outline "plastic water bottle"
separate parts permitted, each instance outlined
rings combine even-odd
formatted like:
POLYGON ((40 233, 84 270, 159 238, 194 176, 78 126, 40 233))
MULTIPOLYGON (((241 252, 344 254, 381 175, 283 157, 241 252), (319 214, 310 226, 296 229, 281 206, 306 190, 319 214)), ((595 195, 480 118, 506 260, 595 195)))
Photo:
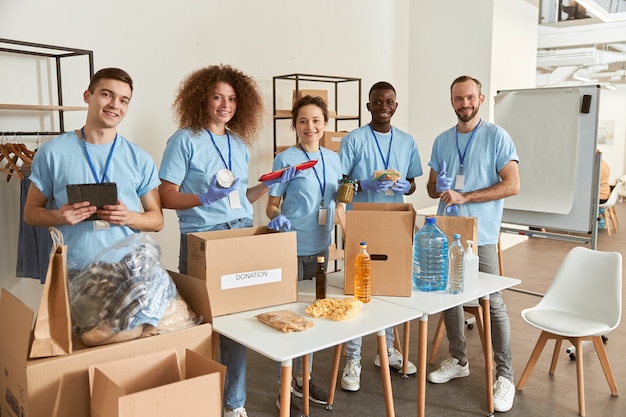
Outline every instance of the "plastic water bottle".
POLYGON ((423 291, 436 291, 447 289, 448 263, 448 243, 446 235, 436 226, 436 218, 427 216, 425 225, 416 233, 414 238, 413 259, 413 273, 412 280, 414 288, 423 291))
POLYGON ((371 259, 366 250, 367 246, 366 242, 360 242, 360 250, 355 259, 354 295, 358 299, 364 303, 370 302, 371 298, 371 259))
POLYGON ((478 255, 474 254, 473 249, 473 240, 467 240, 466 242, 467 246, 464 257, 464 288, 470 290, 474 288, 477 283, 478 279, 479 263, 479 259, 478 255))
POLYGON ((449 293, 456 294, 462 293, 464 288, 464 250, 460 240, 461 235, 456 232, 453 236, 454 239, 452 244, 449 249, 449 269, 448 286, 447 290, 449 293))

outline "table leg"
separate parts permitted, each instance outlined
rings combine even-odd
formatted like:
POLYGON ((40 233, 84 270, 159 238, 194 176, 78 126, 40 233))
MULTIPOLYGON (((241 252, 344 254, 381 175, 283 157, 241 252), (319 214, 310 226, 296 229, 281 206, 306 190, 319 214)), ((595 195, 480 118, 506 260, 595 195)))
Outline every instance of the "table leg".
POLYGON ((403 359, 402 378, 408 378, 407 372, 408 368, 409 356, 409 349, 410 327, 410 322, 404 322, 403 331, 404 335, 403 344, 403 359))
POLYGON ((385 331, 384 329, 377 332, 378 349, 381 367, 380 366, 386 409, 386 417, 395 417, 393 398, 391 383, 391 379, 389 367, 388 357, 386 353, 387 351, 385 331))
POLYGON ((292 359, 289 359, 281 362, 281 375, 280 398, 280 417, 290 417, 291 388, 292 370, 292 359))
POLYGON ((334 399, 336 388, 339 369, 340 360, 343 347, 343 344, 340 344, 335 347, 334 359, 333 357, 332 373, 329 386, 328 397, 328 403, 325 408, 328 410, 333 410, 334 399))
POLYGON ((302 382, 303 401, 303 416, 308 417, 309 413, 309 383, 308 383, 310 375, 309 370, 309 355, 304 355, 302 358, 303 375, 302 377, 303 383, 302 382))
POLYGON ((481 297, 480 301, 483 311, 483 336, 484 338, 483 343, 485 359, 486 387, 487 405, 488 415, 491 416, 494 414, 493 383, 493 361, 491 328, 490 309, 490 300, 488 295, 484 297, 481 297))
POLYGON ((428 322, 428 315, 424 314, 419 320, 419 336, 418 353, 417 376, 417 417, 425 417, 425 404, 426 388, 427 344, 428 322))

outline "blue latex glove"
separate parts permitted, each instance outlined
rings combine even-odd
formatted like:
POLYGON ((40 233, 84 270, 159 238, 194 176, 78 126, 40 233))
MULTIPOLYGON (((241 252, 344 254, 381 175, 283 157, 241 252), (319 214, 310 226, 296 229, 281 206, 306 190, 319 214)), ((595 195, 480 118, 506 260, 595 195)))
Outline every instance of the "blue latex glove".
POLYGON ((270 180, 268 180, 264 182, 265 186, 270 187, 275 184, 287 182, 297 175, 295 166, 291 166, 291 167, 286 168, 280 177, 276 179, 270 180))
POLYGON ((445 208, 447 215, 452 216, 459 216, 459 206, 456 204, 451 204, 453 205, 449 205, 445 208))
POLYGON ((395 182, 395 184, 390 188, 395 192, 401 194, 405 194, 409 192, 411 187, 411 185, 409 181, 405 179, 400 179, 395 182))
POLYGON ((380 181, 372 179, 364 179, 360 181, 361 190, 366 191, 372 191, 379 192, 387 190, 395 183, 392 181, 380 181))
POLYGON ((453 179, 445 177, 447 173, 446 170, 446 163, 447 162, 443 161, 441 170, 437 176, 436 185, 436 191, 439 193, 451 189, 453 181, 453 179))
POLYGON ((291 229, 291 225, 290 221, 282 214, 275 217, 269 222, 267 227, 271 229, 279 231, 284 230, 289 230, 291 229))
POLYGON ((232 186, 228 188, 222 188, 217 185, 217 178, 215 174, 210 181, 209 189, 205 193, 199 194, 199 199, 204 207, 209 207, 213 203, 227 196, 238 187, 239 179, 236 179, 232 186))

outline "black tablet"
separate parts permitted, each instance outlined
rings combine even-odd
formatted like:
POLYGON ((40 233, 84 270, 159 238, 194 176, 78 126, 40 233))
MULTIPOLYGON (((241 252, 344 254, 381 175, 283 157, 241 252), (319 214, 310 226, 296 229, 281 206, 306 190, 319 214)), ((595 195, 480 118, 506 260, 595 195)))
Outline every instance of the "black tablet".
MULTIPOLYGON (((91 206, 93 205, 100 209, 105 205, 116 205, 118 201, 117 196, 117 190, 116 183, 101 183, 95 184, 67 184, 66 189, 69 203, 72 204, 85 201, 89 201, 91 206)), ((100 217, 96 213, 84 220, 89 221, 100 220, 100 217)))

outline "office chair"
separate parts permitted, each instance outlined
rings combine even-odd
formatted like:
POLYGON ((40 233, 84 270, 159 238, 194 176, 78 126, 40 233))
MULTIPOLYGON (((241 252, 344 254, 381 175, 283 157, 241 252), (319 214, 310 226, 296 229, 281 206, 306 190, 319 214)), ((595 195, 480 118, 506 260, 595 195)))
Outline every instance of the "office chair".
POLYGON ((617 327, 621 319, 622 301, 622 255, 617 252, 603 252, 575 246, 565 257, 546 293, 538 304, 521 312, 522 317, 528 324, 542 331, 517 386, 518 391, 523 389, 548 339, 556 339, 549 374, 554 374, 561 344, 563 339, 569 340, 579 353, 576 357, 579 414, 584 417, 585 411, 582 343, 586 339, 592 341, 613 397, 619 394, 603 343, 602 336, 617 327))

